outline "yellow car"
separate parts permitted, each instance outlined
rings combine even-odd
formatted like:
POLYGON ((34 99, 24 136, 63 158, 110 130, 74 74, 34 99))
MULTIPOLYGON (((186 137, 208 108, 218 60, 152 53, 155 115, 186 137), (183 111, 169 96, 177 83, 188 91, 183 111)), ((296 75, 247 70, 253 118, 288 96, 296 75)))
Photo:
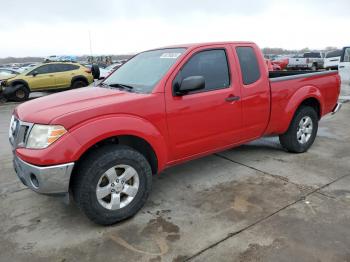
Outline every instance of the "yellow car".
POLYGON ((10 78, 1 82, 1 85, 4 97, 14 101, 24 101, 28 99, 30 92, 37 91, 44 91, 66 89, 73 89, 87 86, 92 83, 94 78, 90 69, 77 63, 71 62, 51 62, 40 64, 10 78))

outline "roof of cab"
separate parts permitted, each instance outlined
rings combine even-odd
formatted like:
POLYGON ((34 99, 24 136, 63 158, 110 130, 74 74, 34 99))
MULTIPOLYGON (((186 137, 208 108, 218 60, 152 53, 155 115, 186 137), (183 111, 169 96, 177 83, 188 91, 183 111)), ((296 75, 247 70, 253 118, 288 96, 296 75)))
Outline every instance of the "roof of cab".
POLYGON ((250 44, 254 44, 256 43, 245 41, 230 41, 226 42, 215 42, 197 43, 181 44, 165 46, 157 48, 152 49, 150 50, 155 50, 171 48, 194 48, 208 46, 215 45, 219 45, 236 44, 243 45, 250 44))
POLYGON ((228 41, 224 42, 213 42, 195 43, 181 44, 166 46, 158 48, 155 49, 159 49, 176 48, 194 48, 206 46, 215 45, 235 44, 243 45, 246 44, 255 44, 255 43, 247 41, 228 41))

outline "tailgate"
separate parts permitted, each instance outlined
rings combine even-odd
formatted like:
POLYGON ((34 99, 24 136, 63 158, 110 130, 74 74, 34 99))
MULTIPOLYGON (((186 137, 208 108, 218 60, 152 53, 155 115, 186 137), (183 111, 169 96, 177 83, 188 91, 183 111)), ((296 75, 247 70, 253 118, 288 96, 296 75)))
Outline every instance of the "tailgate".
POLYGON ((307 62, 305 58, 290 58, 289 61, 289 65, 293 65, 304 64, 308 64, 305 62, 307 62))

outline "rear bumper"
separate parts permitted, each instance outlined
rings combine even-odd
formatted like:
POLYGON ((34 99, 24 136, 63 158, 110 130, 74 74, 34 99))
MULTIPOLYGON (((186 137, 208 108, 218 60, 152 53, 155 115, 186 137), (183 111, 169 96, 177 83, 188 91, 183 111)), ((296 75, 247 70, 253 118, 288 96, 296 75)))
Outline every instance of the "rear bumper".
POLYGON ((335 114, 341 109, 342 105, 341 103, 337 103, 335 107, 333 109, 331 114, 334 115, 335 114))
POLYGON ((64 194, 68 193, 69 189, 69 185, 70 177, 75 163, 70 163, 59 165, 42 167, 29 164, 18 157, 19 156, 14 155, 13 164, 15 170, 17 174, 22 183, 34 191, 38 193, 47 194, 64 194))

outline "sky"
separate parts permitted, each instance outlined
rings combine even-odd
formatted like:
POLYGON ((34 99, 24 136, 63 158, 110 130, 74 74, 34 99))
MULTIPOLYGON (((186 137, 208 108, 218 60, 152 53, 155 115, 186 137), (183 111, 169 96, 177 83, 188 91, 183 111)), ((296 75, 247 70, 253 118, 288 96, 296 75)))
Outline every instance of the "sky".
POLYGON ((46 56, 51 55, 74 55, 131 54, 145 50, 174 44, 223 41, 254 41, 261 47, 278 47, 286 49, 301 49, 307 47, 314 49, 321 49, 329 46, 342 47, 350 44, 350 40, 343 35, 348 35, 350 23, 350 0, 344 0, 228 0, 178 0, 174 1, 158 0, 102 0, 98 1, 82 0, 18 0, 14 1, 6 0, 0 0, 1 11, 0 20, 0 57, 46 56))

